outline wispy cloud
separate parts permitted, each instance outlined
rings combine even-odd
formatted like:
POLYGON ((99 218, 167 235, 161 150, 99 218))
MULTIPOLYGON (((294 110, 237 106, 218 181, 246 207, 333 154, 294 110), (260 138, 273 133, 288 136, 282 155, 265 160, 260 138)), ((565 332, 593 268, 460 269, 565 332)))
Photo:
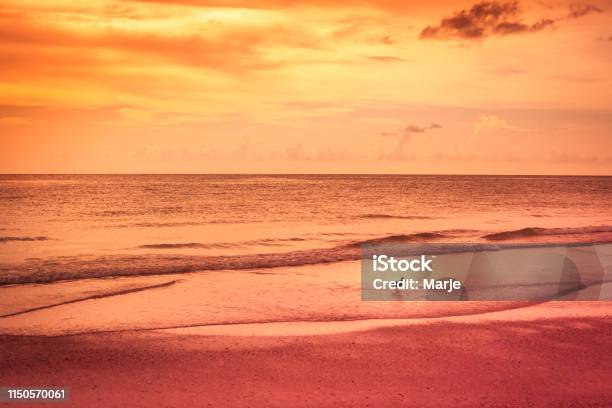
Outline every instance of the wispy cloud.
MULTIPOLYGON (((0 17, 0 46, 23 46, 20 52, 22 56, 29 50, 28 46, 45 47, 45 50, 58 50, 52 55, 61 56, 61 49, 81 50, 81 55, 85 55, 89 52, 113 51, 126 53, 130 56, 141 55, 197 67, 204 67, 231 72, 238 72, 245 69, 267 68, 281 62, 272 59, 260 52, 259 48, 267 46, 284 46, 294 48, 316 48, 320 42, 315 37, 303 31, 280 25, 265 27, 236 26, 214 31, 205 24, 206 34, 195 32, 187 32, 181 35, 168 35, 158 32, 116 28, 102 24, 96 29, 79 30, 37 21, 34 16, 23 15, 19 17, 4 18, 0 17)), ((32 55, 32 60, 46 57, 46 53, 32 55)))

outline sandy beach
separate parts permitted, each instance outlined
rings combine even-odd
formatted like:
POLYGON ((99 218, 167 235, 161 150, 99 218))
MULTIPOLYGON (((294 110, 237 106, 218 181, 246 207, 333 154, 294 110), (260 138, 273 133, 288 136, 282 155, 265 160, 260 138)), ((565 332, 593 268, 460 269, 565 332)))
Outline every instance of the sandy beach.
POLYGON ((206 330, 169 330, 135 331, 50 337, 2 336, 0 383, 27 386, 38 384, 70 387, 70 406, 166 406, 505 406, 609 406, 612 396, 609 382, 612 364, 612 307, 607 303, 555 302, 507 311, 480 315, 429 319, 422 321, 388 321, 378 328, 370 321, 359 327, 343 322, 324 324, 304 323, 299 327, 280 323, 266 331, 266 324, 244 325, 232 334, 224 333, 223 326, 210 327, 206 330))

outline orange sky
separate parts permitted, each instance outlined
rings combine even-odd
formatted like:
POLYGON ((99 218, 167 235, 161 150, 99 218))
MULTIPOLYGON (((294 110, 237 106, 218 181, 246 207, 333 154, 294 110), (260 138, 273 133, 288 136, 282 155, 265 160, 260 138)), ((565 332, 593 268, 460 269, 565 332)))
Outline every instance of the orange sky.
POLYGON ((585 2, 520 2, 349 0, 340 1, 254 0, 166 0, 132 1, 0 0, 0 172, 348 173, 433 173, 612 174, 612 0, 585 2))

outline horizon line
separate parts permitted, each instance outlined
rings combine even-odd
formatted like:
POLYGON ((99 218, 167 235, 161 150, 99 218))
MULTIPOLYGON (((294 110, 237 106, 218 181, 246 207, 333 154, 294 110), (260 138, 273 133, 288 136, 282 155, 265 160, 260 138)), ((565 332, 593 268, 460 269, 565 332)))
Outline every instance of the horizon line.
POLYGON ((123 173, 103 172, 60 173, 28 173, 24 172, 10 173, 0 172, 0 176, 85 176, 89 175, 94 176, 145 176, 149 175, 160 176, 166 175, 171 176, 189 175, 194 176, 471 176, 492 177, 496 176, 515 177, 612 177, 612 174, 545 174, 497 173, 195 173, 185 172, 169 173, 144 172, 140 173, 132 172, 123 173))

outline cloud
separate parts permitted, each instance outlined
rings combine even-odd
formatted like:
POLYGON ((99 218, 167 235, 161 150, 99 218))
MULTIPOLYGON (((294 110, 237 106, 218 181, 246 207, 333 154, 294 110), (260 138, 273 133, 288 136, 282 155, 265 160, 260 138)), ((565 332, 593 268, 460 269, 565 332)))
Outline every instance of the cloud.
POLYGON ((416 133, 425 133, 427 129, 427 128, 414 125, 409 125, 405 127, 404 131, 404 135, 410 135, 416 133))
POLYGON ((125 118, 123 113, 132 107, 128 105, 115 104, 115 105, 98 106, 66 107, 36 106, 0 105, 0 123, 6 125, 42 124, 47 123, 58 124, 68 122, 79 122, 100 123, 108 121, 119 121, 125 118))
POLYGON ((369 59, 376 61, 387 63, 397 62, 401 62, 405 61, 404 59, 392 56, 368 56, 368 60, 369 59))
POLYGON ((591 4, 579 4, 571 3, 570 6, 570 11, 568 17, 571 18, 579 18, 592 13, 602 13, 604 10, 595 5, 591 4))
POLYGON ((414 133, 424 133, 426 130, 426 128, 421 127, 414 125, 408 125, 404 130, 404 134, 406 135, 410 135, 414 133))
POLYGON ((381 154, 381 158, 392 159, 399 159, 403 158, 405 144, 416 134, 423 134, 429 131, 442 128, 441 124, 432 123, 427 126, 420 126, 412 124, 407 125, 402 130, 387 132, 381 132, 380 135, 387 137, 392 136, 399 137, 397 144, 391 153, 387 154, 381 154))
POLYGON ((550 19, 542 19, 531 25, 527 25, 522 23, 514 22, 506 22, 498 24, 495 28, 495 34, 504 35, 521 33, 526 32, 535 32, 540 31, 546 28, 546 27, 554 25, 555 21, 550 19))
MULTIPOLYGON (((133 0, 134 2, 158 4, 171 5, 181 5, 189 7, 211 8, 209 7, 228 8, 280 9, 298 9, 313 8, 339 10, 343 10, 353 12, 358 8, 367 8, 406 14, 414 14, 415 9, 422 7, 427 3, 411 0, 402 1, 396 0, 133 0)), ((435 6, 435 2, 429 2, 435 6)))
POLYGON ((444 17, 438 25, 424 27, 420 35, 420 39, 436 39, 440 40, 455 39, 461 39, 476 40, 495 35, 505 35, 540 31, 554 24, 554 19, 541 19, 533 23, 528 24, 521 21, 522 11, 517 1, 500 2, 492 1, 484 1, 474 5, 469 9, 465 9, 455 13, 452 17, 444 17))
POLYGON ((112 63, 113 59, 107 55, 115 55, 116 60, 142 60, 146 57, 150 62, 176 64, 200 68, 204 67, 230 73, 239 73, 251 70, 264 70, 277 68, 286 62, 282 60, 265 51, 270 48, 317 49, 321 46, 321 39, 311 32, 281 24, 272 24, 260 26, 243 24, 227 25, 220 28, 213 27, 210 22, 202 22, 200 27, 178 33, 168 33, 152 29, 145 25, 139 28, 128 29, 120 25, 114 27, 111 20, 104 20, 90 29, 82 29, 83 24, 51 23, 36 17, 35 13, 24 12, 17 15, 0 15, 0 53, 6 57, 1 59, 0 66, 14 69, 41 70, 50 67, 85 65, 102 66, 104 62, 112 63))
POLYGON ((436 123, 432 123, 427 126, 420 126, 412 124, 407 125, 403 129, 395 131, 387 131, 379 133, 382 136, 399 136, 408 137, 416 133, 424 133, 429 130, 438 129, 442 128, 442 126, 436 123))
POLYGON ((491 134, 503 131, 524 132, 528 129, 523 129, 509 123, 505 120, 498 117, 494 115, 481 115, 477 120, 473 122, 473 133, 477 135, 482 134, 491 134))
POLYGON ((5 125, 11 126, 12 125, 20 125, 30 123, 30 120, 27 119, 22 117, 12 116, 9 116, 5 117, 0 117, 0 126, 5 125))

